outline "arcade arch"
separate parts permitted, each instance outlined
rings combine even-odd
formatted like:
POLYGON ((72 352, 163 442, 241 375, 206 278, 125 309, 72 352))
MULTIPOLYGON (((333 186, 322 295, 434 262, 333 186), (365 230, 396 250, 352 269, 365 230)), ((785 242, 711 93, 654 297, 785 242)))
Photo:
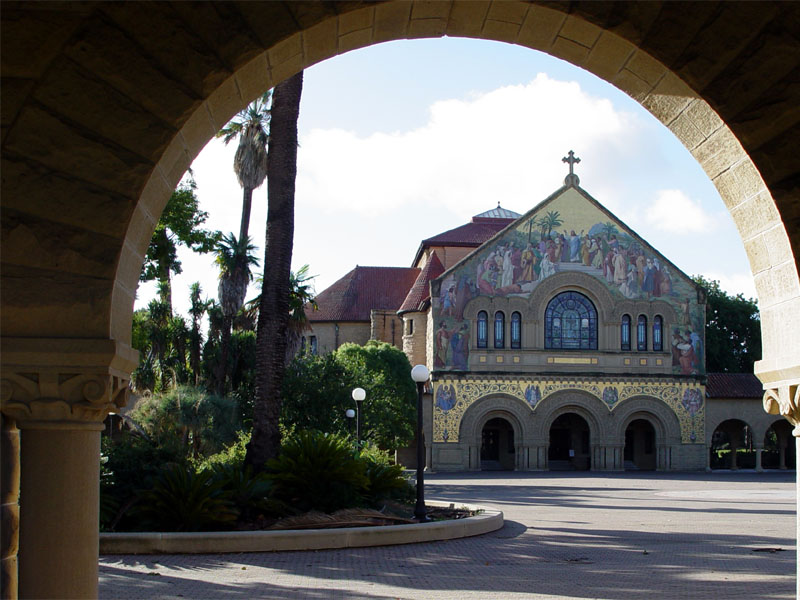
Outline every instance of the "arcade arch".
MULTIPOLYGON (((240 27, 232 28, 221 13, 184 4, 151 5, 144 11, 137 3, 33 6, 22 4, 3 10, 4 62, 2 316, 3 346, 3 434, 5 447, 18 448, 16 424, 23 429, 22 452, 29 456, 22 479, 30 509, 22 514, 23 545, 30 549, 20 577, 25 596, 96 595, 96 549, 97 466, 91 464, 105 413, 126 402, 125 383, 137 359, 130 346, 132 308, 138 276, 150 236, 173 188, 202 147, 233 115, 261 92, 313 63, 356 48, 407 37, 471 36, 513 43, 546 52, 584 68, 621 88, 647 108, 687 146, 717 187, 742 236, 756 282, 762 318, 764 358, 756 368, 769 393, 764 406, 798 421, 799 360, 795 350, 800 334, 800 289, 795 258, 800 249, 795 197, 800 158, 787 150, 798 136, 794 109, 800 100, 790 81, 800 55, 800 40, 781 29, 796 21, 798 8, 791 3, 704 5, 692 11, 655 3, 644 19, 637 4, 584 2, 545 6, 526 2, 390 2, 362 5, 268 3, 232 5, 240 27), (59 480, 47 470, 32 467, 35 457, 50 456, 58 448, 66 449, 59 480), (58 539, 57 526, 75 512, 82 516, 66 539, 58 539), (749 66, 753 60, 762 64, 755 78, 749 66), (758 57, 773 55, 786 60, 765 62, 758 57)), ((18 505, 15 500, 3 505, 3 522, 17 523, 18 505)), ((17 472, 18 454, 4 451, 3 470, 17 472)), ((3 553, 4 566, 17 558, 3 553)))

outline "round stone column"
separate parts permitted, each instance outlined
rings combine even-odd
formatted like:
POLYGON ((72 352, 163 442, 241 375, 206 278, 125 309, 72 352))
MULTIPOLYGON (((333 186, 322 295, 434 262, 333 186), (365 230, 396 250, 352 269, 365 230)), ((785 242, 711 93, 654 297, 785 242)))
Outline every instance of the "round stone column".
MULTIPOLYGON (((136 362, 137 352, 112 340, 37 339, 2 338, 2 411, 4 420, 13 419, 20 431, 18 591, 19 598, 97 598, 99 531, 99 481, 100 437, 105 416, 127 404, 129 374, 136 362)), ((3 456, 4 504, 7 461, 3 456)), ((4 430, 4 455, 8 438, 4 430)), ((4 563, 7 543, 4 530, 4 563)))
POLYGON ((2 563, 0 563, 0 599, 5 600, 18 598, 18 571, 19 517, 20 459, 20 439, 19 432, 13 419, 4 416, 0 412, 0 461, 2 465, 0 469, 0 534, 2 538, 2 563))
POLYGON ((21 489, 23 493, 19 560, 20 598, 91 598, 97 596, 99 533, 99 468, 101 424, 83 429, 56 429, 27 427, 22 430, 21 460, 22 470, 21 489))

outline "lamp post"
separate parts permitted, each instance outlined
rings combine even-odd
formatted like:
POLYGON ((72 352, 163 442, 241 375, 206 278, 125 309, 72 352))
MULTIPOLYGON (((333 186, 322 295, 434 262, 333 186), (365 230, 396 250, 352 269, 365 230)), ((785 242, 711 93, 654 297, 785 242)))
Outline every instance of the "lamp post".
POLYGON ((348 433, 351 437, 352 435, 352 423, 356 413, 353 409, 347 409, 345 413, 346 419, 347 417, 348 429, 348 433))
POLYGON ((361 445, 361 420, 360 416, 361 408, 361 402, 366 398, 366 391, 362 388, 358 387, 352 390, 352 397, 356 404, 356 446, 360 451, 361 445))
POLYGON ((417 386, 417 426, 416 430, 417 444, 417 463, 416 486, 417 497, 414 514, 419 522, 424 522, 428 521, 425 507, 424 496, 424 477, 425 453, 423 438, 423 397, 424 385, 429 377, 429 371, 424 365, 418 364, 411 369, 411 376, 417 386))

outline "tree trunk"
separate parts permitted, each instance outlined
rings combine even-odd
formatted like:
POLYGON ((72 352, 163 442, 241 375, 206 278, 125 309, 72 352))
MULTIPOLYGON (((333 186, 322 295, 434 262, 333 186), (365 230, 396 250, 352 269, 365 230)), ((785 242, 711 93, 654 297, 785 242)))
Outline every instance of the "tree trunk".
POLYGON ((244 463, 252 466, 256 472, 263 469, 265 461, 278 455, 280 444, 279 419, 281 404, 280 396, 285 367, 285 358, 289 312, 290 273, 293 243, 295 183, 297 168, 297 125, 303 78, 303 71, 274 87, 268 154, 268 207, 264 267, 264 272, 257 331, 256 371, 253 432, 244 463))
POLYGON ((249 232, 249 224, 251 212, 253 189, 246 186, 243 190, 243 201, 242 214, 240 228, 239 241, 242 242, 247 239, 249 232))
POLYGON ((216 382, 215 390, 217 395, 221 397, 225 395, 225 384, 228 372, 228 359, 231 335, 233 317, 225 316, 224 315, 221 334, 221 346, 220 359, 216 369, 216 382))

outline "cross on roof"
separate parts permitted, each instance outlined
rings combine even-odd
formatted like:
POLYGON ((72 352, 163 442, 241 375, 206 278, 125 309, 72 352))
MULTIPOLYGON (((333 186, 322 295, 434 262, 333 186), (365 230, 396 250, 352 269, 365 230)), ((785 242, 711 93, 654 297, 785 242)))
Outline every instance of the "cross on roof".
POLYGON ((580 163, 581 159, 574 156, 574 152, 570 150, 567 157, 562 158, 562 162, 569 164, 569 173, 565 179, 565 184, 569 186, 576 186, 579 184, 579 180, 578 176, 574 174, 574 164, 580 163))

